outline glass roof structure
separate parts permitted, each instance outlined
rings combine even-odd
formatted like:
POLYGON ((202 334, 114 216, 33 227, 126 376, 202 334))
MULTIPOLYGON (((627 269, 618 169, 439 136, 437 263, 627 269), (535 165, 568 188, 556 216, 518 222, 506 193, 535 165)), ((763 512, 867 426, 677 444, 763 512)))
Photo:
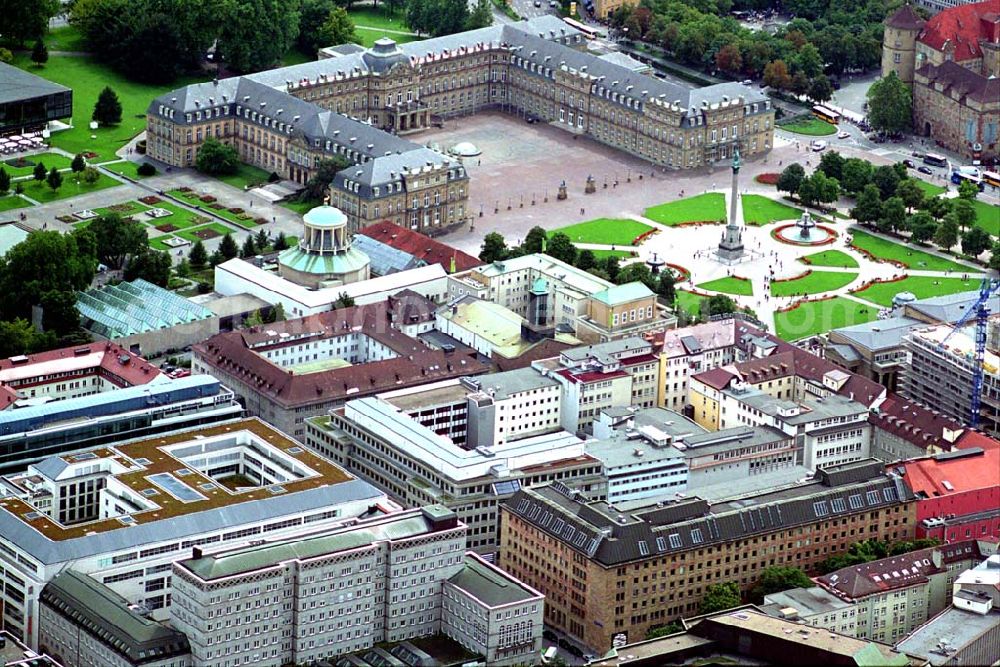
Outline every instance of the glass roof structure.
POLYGON ((124 282, 78 293, 77 307, 84 327, 106 338, 115 338, 142 333, 206 319, 213 316, 212 311, 144 280, 138 279, 130 283, 124 282))

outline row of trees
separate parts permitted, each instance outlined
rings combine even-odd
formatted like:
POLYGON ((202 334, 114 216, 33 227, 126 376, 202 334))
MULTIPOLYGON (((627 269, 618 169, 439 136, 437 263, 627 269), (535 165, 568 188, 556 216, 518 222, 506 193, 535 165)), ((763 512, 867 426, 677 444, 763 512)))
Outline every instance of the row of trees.
POLYGON ((407 23, 412 30, 436 36, 451 34, 462 31, 486 27, 492 23, 492 14, 488 0, 478 0, 474 9, 470 11, 468 3, 464 0, 408 0, 406 4, 406 15, 407 23))
MULTIPOLYGON (((912 241, 919 243, 933 243, 947 251, 960 243, 963 254, 976 257, 995 245, 988 233, 976 225, 977 213, 974 202, 978 193, 976 186, 968 182, 960 184, 958 198, 929 197, 918 180, 909 176, 904 164, 876 166, 861 158, 845 158, 835 150, 824 153, 816 170, 808 177, 803 166, 795 162, 784 169, 776 185, 777 189, 795 195, 805 205, 836 202, 842 192, 856 199, 850 215, 858 222, 884 233, 909 233, 912 241)), ((991 257, 991 266, 1000 265, 1000 253, 994 250, 991 257)))
MULTIPOLYGON (((871 0, 859 0, 847 6, 830 3, 818 5, 801 14, 793 12, 796 18, 772 35, 765 30, 755 31, 742 27, 734 17, 727 15, 734 5, 730 0, 642 0, 637 6, 620 8, 610 17, 613 28, 626 29, 628 38, 639 39, 660 46, 673 58, 682 63, 709 71, 722 71, 734 77, 767 77, 770 85, 806 94, 824 72, 835 75, 848 71, 862 71, 874 68, 881 62, 882 22, 887 14, 899 6, 899 0, 887 4, 871 0)), ((823 97, 818 86, 817 95, 823 97)))
POLYGON ((59 0, 0 0, 0 35, 15 46, 21 47, 30 42, 40 40, 46 32, 50 19, 57 14, 61 7, 59 0))

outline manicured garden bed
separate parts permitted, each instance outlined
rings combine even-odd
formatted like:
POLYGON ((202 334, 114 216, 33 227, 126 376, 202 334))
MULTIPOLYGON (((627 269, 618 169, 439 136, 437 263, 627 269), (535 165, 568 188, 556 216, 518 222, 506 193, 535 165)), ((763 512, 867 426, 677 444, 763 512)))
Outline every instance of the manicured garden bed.
POLYGON ((116 213, 123 217, 134 216, 151 208, 136 201, 127 201, 122 203, 100 208, 93 209, 96 214, 103 215, 110 213, 116 213))
POLYGON ((748 194, 741 197, 744 221, 747 225, 762 226, 778 221, 791 220, 797 220, 801 215, 801 210, 760 195, 748 194))
POLYGON ((874 258, 894 262, 907 268, 925 270, 963 272, 975 272, 979 269, 961 264, 946 258, 936 256, 924 251, 879 237, 856 228, 851 230, 852 238, 852 246, 867 253, 874 258))
POLYGON ((231 231, 224 225, 220 223, 214 222, 209 224, 184 230, 177 233, 176 236, 192 242, 199 240, 206 240, 222 236, 231 231))
POLYGON ((855 273, 822 271, 810 271, 801 276, 791 280, 771 281, 771 295, 778 297, 790 296, 802 294, 817 294, 834 291, 842 288, 854 281, 859 275, 855 273))
POLYGON ((49 170, 54 167, 60 170, 69 169, 73 159, 57 153, 47 152, 19 158, 15 156, 4 159, 1 166, 11 178, 15 178, 33 175, 34 166, 40 162, 49 170))
POLYGON ((644 213, 644 217, 664 225, 672 226, 687 223, 703 222, 712 223, 723 221, 726 217, 725 206, 725 198, 723 194, 710 192, 647 208, 644 213))
POLYGON ((791 310, 774 312, 775 333, 782 339, 790 341, 826 332, 832 329, 869 322, 877 318, 878 308, 864 305, 853 300, 841 297, 803 302, 791 310))
POLYGON ((750 280, 742 277, 734 276, 725 277, 699 284, 697 287, 703 290, 742 296, 752 296, 753 292, 753 286, 750 280))
POLYGON ((600 218, 548 231, 549 238, 556 233, 564 233, 575 243, 588 243, 606 245, 631 246, 634 240, 640 236, 654 230, 654 228, 641 222, 629 219, 616 219, 600 218))
POLYGON ((799 258, 800 262, 813 266, 851 268, 856 268, 860 265, 855 258, 844 252, 839 250, 826 250, 799 258))
POLYGON ((779 129, 798 134, 810 136, 825 136, 835 134, 837 130, 836 126, 816 118, 809 118, 787 124, 779 125, 779 129))
POLYGON ((891 307, 893 297, 897 294, 903 292, 910 292, 920 299, 979 289, 981 280, 977 275, 964 281, 960 278, 944 278, 929 276, 908 276, 900 280, 885 282, 877 282, 853 294, 857 297, 887 307, 891 307))

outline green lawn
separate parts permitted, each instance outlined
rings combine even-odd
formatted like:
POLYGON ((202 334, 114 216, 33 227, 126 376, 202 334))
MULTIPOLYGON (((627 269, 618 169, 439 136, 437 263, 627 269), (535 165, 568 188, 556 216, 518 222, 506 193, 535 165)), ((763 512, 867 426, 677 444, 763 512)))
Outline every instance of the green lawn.
POLYGON ((232 186, 240 189, 244 189, 248 186, 255 186, 263 183, 267 183, 270 173, 255 166, 241 163, 236 173, 231 175, 224 175, 216 176, 217 179, 232 186))
POLYGON ((776 282, 771 282, 771 294, 776 297, 789 296, 800 294, 818 294, 837 290, 849 284, 858 277, 856 273, 821 271, 812 271, 811 273, 795 280, 776 282))
POLYGON ((139 163, 132 162, 127 160, 113 163, 106 163, 102 165, 103 168, 114 173, 136 180, 140 180, 149 177, 140 175, 137 171, 139 163))
POLYGON ((320 205, 313 201, 303 202, 295 199, 281 202, 280 206, 297 213, 303 215, 313 208, 320 205))
POLYGON ((1000 236, 1000 206, 992 205, 976 199, 973 203, 977 214, 976 225, 993 236, 1000 236))
POLYGON ((78 196, 104 189, 122 185, 121 182, 101 173, 97 182, 92 185, 81 182, 77 183, 71 175, 65 174, 62 186, 56 191, 52 190, 44 180, 40 182, 32 180, 23 182, 26 196, 41 203, 45 203, 78 196))
POLYGON ((115 159, 114 152, 145 128, 145 112, 152 99, 160 94, 196 81, 205 81, 211 77, 183 77, 168 85, 156 86, 134 82, 90 57, 51 56, 44 68, 35 69, 27 54, 17 54, 14 64, 40 76, 73 89, 73 129, 52 133, 51 144, 74 154, 89 151, 98 155, 89 162, 96 163, 115 159), (118 125, 89 130, 89 124, 95 103, 100 92, 105 86, 109 86, 116 92, 123 107, 122 122, 118 125))
POLYGON ((69 25, 51 29, 44 39, 45 44, 50 52, 57 51, 86 51, 87 49, 83 36, 75 26, 69 25))
POLYGON ((36 164, 40 162, 49 170, 54 167, 59 170, 68 169, 73 159, 56 153, 48 152, 24 157, 25 165, 20 167, 15 166, 18 162, 18 157, 12 157, 4 160, 2 166, 7 173, 13 178, 33 175, 33 171, 36 164))
POLYGON ((176 236, 192 242, 199 240, 199 238, 195 232, 211 229, 221 236, 231 232, 231 230, 221 223, 214 222, 209 224, 200 226, 195 228, 187 229, 176 233, 176 236))
POLYGON ((709 291, 721 292, 734 295, 752 296, 753 292, 753 286, 751 281, 743 278, 729 276, 699 284, 697 288, 709 291))
POLYGON ((142 219, 144 223, 152 227, 167 224, 173 225, 178 230, 182 230, 204 224, 212 220, 208 217, 188 210, 168 201, 162 201, 155 206, 161 208, 171 211, 173 215, 161 218, 149 218, 144 215, 142 219))
POLYGON ((911 180, 914 180, 927 197, 936 197, 942 193, 946 192, 946 188, 929 182, 922 179, 921 178, 911 177, 911 180))
POLYGON ((410 31, 405 22, 405 16, 403 12, 399 11, 391 13, 382 7, 377 8, 369 7, 360 7, 351 9, 347 12, 356 26, 364 26, 374 28, 380 28, 404 31, 410 31))
POLYGON ((978 269, 904 245, 878 237, 858 229, 852 229, 851 233, 853 237, 852 245, 867 251, 878 258, 897 261, 909 268, 921 270, 971 272, 977 272, 978 269))
POLYGON ((0 211, 6 211, 29 207, 33 205, 26 200, 15 194, 12 193, 5 196, 0 196, 0 211))
POLYGON ((799 261, 812 266, 838 267, 849 268, 857 268, 859 265, 856 259, 843 251, 835 250, 823 251, 800 258, 799 261))
POLYGON ((548 231, 549 238, 556 233, 565 233, 573 242, 628 246, 640 235, 654 229, 648 225, 631 219, 614 219, 600 218, 548 231))
POLYGON ((280 60, 279 66, 284 67, 315 61, 317 58, 316 54, 311 55, 301 51, 296 47, 293 46, 280 60))
POLYGON ((615 256, 621 259, 632 257, 632 253, 628 251, 594 249, 590 250, 594 255, 596 259, 601 260, 611 256, 615 256))
MULTIPOLYGON (((204 215, 214 215, 220 217, 237 226, 246 229, 255 229, 257 225, 252 218, 248 220, 240 219, 238 214, 230 212, 227 208, 216 209, 212 208, 212 204, 203 202, 199 198, 197 191, 183 192, 179 190, 171 190, 169 194, 179 198, 190 205, 199 209, 204 212, 204 215)), ((249 214, 253 214, 253 209, 245 209, 249 214)))
POLYGON ((799 134, 811 136, 823 136, 835 134, 837 130, 836 126, 816 118, 810 118, 795 122, 783 125, 778 125, 780 129, 799 134))
POLYGON ((785 312, 775 312, 774 317, 775 331, 780 338, 789 341, 825 332, 832 329, 864 323, 876 319, 878 311, 876 307, 869 307, 847 298, 836 297, 832 299, 805 303, 793 310, 785 312))
POLYGON ((109 207, 101 207, 92 210, 101 215, 113 212, 117 213, 123 217, 134 216, 152 208, 137 201, 128 201, 109 207))
POLYGON ((725 219, 725 196, 720 193, 706 193, 686 198, 652 207, 645 210, 644 217, 659 223, 670 226, 688 222, 720 221, 725 219))
POLYGON ((676 290, 676 308, 682 309, 686 311, 691 315, 696 316, 700 314, 700 305, 706 298, 684 290, 676 290))
MULTIPOLYGON (((177 249, 169 246, 163 241, 174 237, 168 234, 149 239, 149 246, 153 249, 170 253, 175 254, 177 249)), ((184 247, 186 251, 190 248, 184 247)))
POLYGON ((776 221, 797 220, 801 215, 801 210, 763 196, 750 194, 741 196, 745 224, 759 226, 766 225, 776 221))
POLYGON ((959 278, 943 278, 927 276, 909 276, 903 280, 887 283, 878 283, 854 294, 858 297, 887 307, 891 306, 893 297, 897 294, 903 292, 910 292, 920 299, 951 294, 966 291, 978 290, 981 280, 977 277, 973 277, 968 280, 963 280, 959 278))

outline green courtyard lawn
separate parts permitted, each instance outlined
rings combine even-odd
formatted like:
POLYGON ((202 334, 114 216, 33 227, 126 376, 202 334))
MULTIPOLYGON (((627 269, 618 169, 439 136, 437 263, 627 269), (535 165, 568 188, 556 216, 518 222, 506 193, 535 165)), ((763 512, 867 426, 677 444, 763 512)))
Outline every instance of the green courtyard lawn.
POLYGON ((71 25, 66 25, 56 28, 50 29, 48 34, 43 38, 47 48, 50 52, 59 51, 83 52, 88 50, 83 36, 75 26, 71 25))
POLYGON ((826 250, 799 258, 800 261, 811 266, 852 268, 856 268, 860 265, 855 258, 845 252, 838 250, 826 250))
POLYGON ((348 9, 348 14, 356 26, 404 31, 410 31, 405 22, 405 16, 403 11, 391 12, 387 11, 385 7, 372 7, 367 6, 348 9))
POLYGON ((386 33, 380 29, 355 28, 355 32, 362 46, 367 47, 371 47, 375 41, 383 37, 388 37, 400 44, 419 40, 423 38, 418 36, 386 33))
POLYGON ((91 57, 51 56, 44 68, 35 68, 26 52, 15 57, 15 65, 40 76, 73 89, 73 128, 53 133, 50 143, 73 154, 90 151, 97 155, 88 162, 98 163, 116 159, 115 152, 136 135, 145 129, 145 113, 152 99, 160 94, 193 82, 209 80, 210 76, 196 77, 181 77, 170 85, 156 86, 134 82, 91 57), (119 125, 90 130, 89 125, 97 97, 105 86, 109 86, 116 92, 123 107, 122 120, 119 125))
POLYGON ((549 237, 556 233, 564 233, 575 243, 591 243, 596 244, 630 246, 635 238, 654 229, 644 223, 629 219, 616 219, 600 218, 552 230, 547 233, 549 237))
POLYGON ((648 208, 644 213, 644 217, 659 223, 670 226, 689 222, 720 221, 726 218, 724 194, 718 193, 705 193, 648 208))
POLYGON ((796 220, 801 216, 802 210, 782 203, 761 195, 748 194, 742 196, 743 215, 745 223, 749 225, 762 226, 778 221, 791 220, 796 220))
POLYGON ((700 313, 701 304, 706 298, 684 290, 678 289, 676 292, 676 303, 675 305, 677 309, 682 309, 693 316, 698 316, 700 313))
POLYGON ((856 228, 851 230, 853 239, 852 245, 871 253, 875 258, 897 261, 909 268, 920 270, 971 272, 977 272, 978 269, 908 246, 875 236, 856 228))
POLYGON ((171 211, 173 215, 160 218, 151 218, 147 216, 142 216, 141 220, 149 226, 154 227, 167 224, 171 225, 178 230, 186 229, 204 224, 213 220, 204 215, 190 211, 168 201, 161 201, 156 207, 171 211))
POLYGON ((183 230, 177 233, 176 236, 192 242, 199 240, 198 232, 202 232, 210 230, 215 232, 220 237, 232 232, 229 228, 222 224, 217 222, 212 223, 193 228, 183 230))
POLYGON ((779 125, 779 128, 793 133, 811 136, 825 136, 835 134, 837 130, 836 126, 819 119, 812 117, 810 118, 787 124, 779 125))
POLYGON ((973 203, 977 214, 976 225, 993 236, 1000 236, 1000 206, 992 205, 976 199, 973 203))
POLYGON ((753 292, 753 287, 752 282, 748 279, 737 277, 728 276, 696 285, 703 290, 743 296, 752 296, 753 292))
POLYGON ((271 173, 255 166, 241 163, 236 173, 231 175, 222 175, 216 176, 217 179, 229 185, 243 190, 250 186, 254 186, 267 183, 271 173))
MULTIPOLYGON (((180 199, 189 205, 203 211, 205 216, 212 215, 217 216, 239 227, 246 229, 255 229, 257 225, 253 218, 247 219, 239 218, 240 214, 234 213, 225 208, 212 208, 212 205, 219 202, 206 203, 200 200, 197 191, 183 192, 179 190, 172 190, 167 193, 180 199)), ((245 215, 253 215, 253 209, 247 208, 245 215)))
POLYGON ((4 196, 0 196, 0 212, 24 208, 32 206, 30 202, 15 194, 10 193, 4 196))
POLYGON ((296 199, 288 200, 279 203, 282 207, 302 215, 318 205, 320 205, 313 201, 302 202, 296 199))
POLYGON ((59 170, 69 169, 73 159, 57 153, 47 152, 23 157, 24 166, 17 166, 19 158, 15 156, 3 160, 2 166, 11 178, 28 177, 32 176, 35 165, 41 162, 48 171, 53 167, 59 170))
POLYGON ((613 256, 617 257, 621 260, 622 259, 630 258, 633 254, 629 251, 597 249, 596 249, 591 249, 592 252, 597 260, 602 260, 608 257, 613 256))
POLYGON ((57 190, 53 191, 48 185, 46 181, 38 181, 32 180, 23 182, 25 196, 41 203, 46 203, 78 196, 122 185, 121 182, 101 173, 97 182, 91 185, 82 182, 78 183, 72 175, 64 174, 63 185, 57 190))
POLYGON ((775 332, 781 338, 790 341, 822 333, 837 328, 865 323, 877 319, 878 308, 868 306, 847 298, 836 297, 831 299, 804 303, 792 310, 774 313, 775 332))
POLYGON ((959 278, 945 278, 929 276, 908 276, 902 280, 888 283, 877 283, 853 294, 857 297, 887 307, 891 307, 893 297, 897 294, 903 292, 909 292, 913 294, 919 299, 946 295, 979 289, 981 281, 978 276, 963 280, 959 278))
POLYGON ((123 161, 103 164, 102 167, 107 170, 134 180, 141 180, 149 177, 138 174, 139 163, 126 160, 123 161))
POLYGON ((920 178, 915 177, 911 177, 911 180, 915 181, 920 188, 924 193, 926 197, 935 197, 947 191, 945 187, 934 184, 920 178))
POLYGON ((127 201, 112 206, 93 209, 96 214, 103 215, 114 212, 123 217, 135 216, 151 208, 151 207, 136 201, 127 201))
POLYGON ((838 290, 853 282, 859 274, 846 272, 813 271, 808 274, 796 279, 787 281, 775 281, 771 283, 771 295, 778 297, 789 296, 801 294, 819 294, 838 290))

